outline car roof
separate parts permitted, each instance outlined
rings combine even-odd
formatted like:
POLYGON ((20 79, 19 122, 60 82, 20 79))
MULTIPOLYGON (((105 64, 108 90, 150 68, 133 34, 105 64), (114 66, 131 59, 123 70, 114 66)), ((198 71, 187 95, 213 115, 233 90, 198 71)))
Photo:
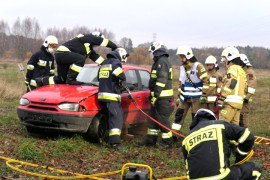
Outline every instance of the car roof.
MULTIPOLYGON (((150 72, 150 70, 149 69, 137 66, 131 65, 122 64, 123 68, 125 71, 131 69, 136 69, 148 71, 150 72)), ((92 63, 94 64, 85 64, 85 66, 97 66, 99 65, 92 63)))

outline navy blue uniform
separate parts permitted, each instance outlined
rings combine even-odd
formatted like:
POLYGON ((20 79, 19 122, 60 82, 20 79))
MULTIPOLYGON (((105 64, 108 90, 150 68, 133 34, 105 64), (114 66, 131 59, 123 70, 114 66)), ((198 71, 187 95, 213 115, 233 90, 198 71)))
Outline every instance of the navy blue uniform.
POLYGON ((109 137, 108 144, 120 144, 120 136, 123 124, 123 113, 122 109, 120 105, 121 101, 120 90, 120 82, 126 80, 125 74, 124 74, 121 63, 121 59, 119 55, 116 51, 112 51, 107 55, 107 59, 103 63, 99 70, 98 74, 99 84, 98 101, 100 101, 108 114, 109 128, 109 137))
MULTIPOLYGON (((25 83, 30 85, 31 90, 35 89, 37 86, 35 79, 39 77, 52 76, 54 75, 54 67, 55 69, 54 63, 54 59, 53 55, 48 52, 47 51, 43 44, 39 51, 35 52, 31 57, 27 64, 27 70, 26 79, 25 83)), ((28 87, 27 89, 27 93, 29 91, 28 87)))

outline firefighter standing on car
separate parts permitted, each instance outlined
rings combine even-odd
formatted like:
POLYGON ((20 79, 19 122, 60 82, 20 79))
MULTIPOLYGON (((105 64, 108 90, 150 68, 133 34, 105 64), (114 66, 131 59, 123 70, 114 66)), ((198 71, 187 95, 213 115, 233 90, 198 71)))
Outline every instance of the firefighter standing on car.
POLYGON ((179 103, 177 111, 176 111, 174 123, 172 125, 172 130, 180 131, 185 119, 187 112, 191 106, 192 120, 197 110, 202 107, 200 101, 206 101, 207 79, 208 79, 207 72, 203 65, 199 63, 193 53, 191 48, 185 45, 179 47, 176 54, 177 54, 182 62, 182 66, 180 66, 179 89, 178 99, 177 102, 179 103))
POLYGON ((35 80, 36 78, 48 76, 53 76, 54 74, 54 67, 55 69, 54 62, 54 57, 53 55, 56 49, 58 44, 58 39, 54 36, 51 35, 47 37, 46 38, 40 49, 40 50, 33 54, 27 64, 27 71, 25 83, 28 87, 27 88, 27 92, 29 92, 29 91, 37 88, 37 84, 35 80))
POLYGON ((196 114, 190 126, 190 131, 182 143, 182 150, 187 172, 187 179, 195 179, 236 180, 256 180, 260 179, 262 169, 260 165, 254 162, 248 162, 238 165, 230 166, 230 153, 229 142, 233 140, 238 142, 235 155, 235 163, 239 162, 245 158, 250 150, 251 150, 254 143, 254 136, 248 129, 234 124, 223 121, 217 119, 212 111, 205 109, 200 109, 196 114))
POLYGON ((207 68, 208 78, 208 87, 207 85, 205 89, 207 89, 206 94, 207 99, 203 99, 206 101, 202 102, 204 108, 207 109, 211 110, 213 112, 217 115, 217 111, 216 102, 217 96, 220 92, 222 83, 222 76, 218 71, 219 68, 217 62, 216 58, 213 56, 211 55, 206 58, 205 64, 207 68))
POLYGON ((117 47, 113 42, 108 39, 104 38, 101 32, 94 32, 89 34, 79 34, 74 38, 64 43, 57 48, 55 55, 57 66, 57 70, 58 76, 51 77, 38 80, 40 86, 44 85, 53 84, 62 84, 64 83, 76 85, 81 84, 81 82, 76 81, 76 78, 80 72, 85 63, 87 56, 92 60, 98 64, 102 64, 104 60, 101 56, 97 54, 93 48, 96 46, 102 46, 111 48, 114 51, 117 47))
POLYGON ((102 64, 99 70, 98 75, 99 82, 98 101, 101 102, 108 116, 109 132, 109 137, 108 142, 111 148, 117 149, 121 149, 121 144, 120 137, 123 124, 123 112, 121 106, 121 93, 120 89, 121 85, 125 84, 126 77, 123 71, 121 62, 126 62, 128 55, 125 49, 121 48, 117 48, 115 51, 111 51, 107 56, 107 58, 102 64))
POLYGON ((222 120, 239 125, 240 112, 242 108, 245 94, 247 88, 246 75, 245 71, 241 67, 243 63, 240 58, 239 53, 239 51, 234 47, 228 47, 223 50, 221 57, 225 65, 226 72, 221 90, 221 94, 217 102, 220 109, 219 119, 222 120))
MULTIPOLYGON (((172 67, 168 59, 169 55, 166 50, 164 46, 161 42, 155 42, 150 45, 149 51, 154 61, 151 71, 151 76, 149 82, 149 87, 151 94, 150 99, 151 103, 150 116, 154 118, 159 122, 170 129, 171 126, 169 119, 170 114, 171 116, 172 110, 169 105, 173 98, 172 79, 173 75, 172 71, 172 67)), ((148 127, 146 139, 139 145, 151 146, 155 146, 158 138, 159 130, 161 131, 161 138, 162 140, 159 148, 172 148, 172 132, 165 129, 161 127, 157 124, 149 119, 148 120, 148 127)))
POLYGON ((243 68, 246 73, 247 82, 247 86, 248 86, 242 109, 240 113, 240 121, 239 125, 243 127, 248 128, 249 124, 249 119, 248 115, 250 111, 250 106, 253 99, 253 95, 254 95, 256 90, 257 84, 256 76, 252 66, 249 60, 245 54, 240 54, 240 57, 243 62, 243 68))

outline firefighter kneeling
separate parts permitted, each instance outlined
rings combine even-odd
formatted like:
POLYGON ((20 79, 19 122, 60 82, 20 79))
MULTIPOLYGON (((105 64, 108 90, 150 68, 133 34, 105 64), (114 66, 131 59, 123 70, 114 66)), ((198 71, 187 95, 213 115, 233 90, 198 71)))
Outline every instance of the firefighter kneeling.
POLYGON ((254 135, 246 128, 233 124, 224 121, 218 120, 212 111, 205 109, 199 109, 195 115, 190 127, 190 131, 186 138, 184 139, 182 149, 187 170, 187 179, 196 179, 237 180, 235 179, 244 180, 260 180, 262 168, 256 162, 248 162, 230 167, 229 157, 230 157, 229 140, 234 140, 239 143, 235 155, 236 156, 235 163, 239 162, 245 158, 252 147, 254 143, 254 135))

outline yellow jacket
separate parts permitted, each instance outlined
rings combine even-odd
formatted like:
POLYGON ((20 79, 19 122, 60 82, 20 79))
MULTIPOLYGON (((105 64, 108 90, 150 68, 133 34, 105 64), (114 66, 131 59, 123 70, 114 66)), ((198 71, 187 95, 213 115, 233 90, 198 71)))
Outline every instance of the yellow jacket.
POLYGON ((247 82, 247 86, 248 86, 245 99, 250 100, 248 101, 252 101, 252 97, 255 93, 257 85, 257 82, 255 73, 252 67, 248 67, 246 66, 243 68, 246 73, 247 82))
POLYGON ((221 74, 215 69, 208 71, 208 83, 206 87, 207 91, 206 92, 207 99, 207 103, 214 103, 216 101, 217 95, 217 94, 221 92, 222 80, 223 78, 221 74))

